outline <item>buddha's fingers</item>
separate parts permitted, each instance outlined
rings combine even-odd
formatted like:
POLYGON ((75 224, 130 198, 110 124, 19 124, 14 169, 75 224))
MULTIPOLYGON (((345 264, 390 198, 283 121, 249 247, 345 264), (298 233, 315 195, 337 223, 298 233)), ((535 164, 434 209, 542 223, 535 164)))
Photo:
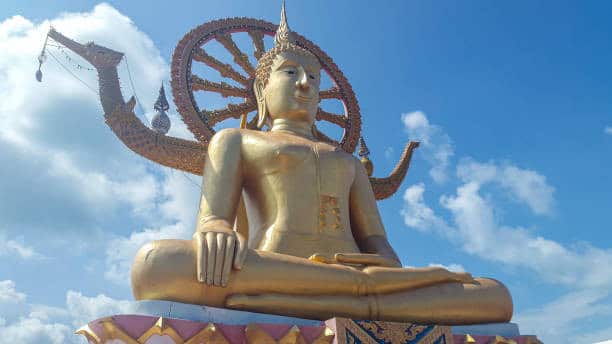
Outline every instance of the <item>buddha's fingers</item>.
POLYGON ((204 233, 198 232, 193 235, 195 245, 196 259, 196 272, 197 280, 203 284, 206 280, 206 261, 208 253, 208 248, 205 241, 204 233))
POLYGON ((223 262, 223 269, 221 279, 221 285, 226 288, 229 277, 235 253, 235 246, 236 238, 233 236, 227 236, 226 241, 227 241, 226 245, 225 254, 223 262))
POLYGON ((236 232, 235 232, 237 243, 237 247, 234 259, 233 265, 234 269, 239 270, 241 270, 243 265, 246 258, 247 250, 247 243, 245 238, 240 233, 236 232))
POLYGON ((333 264, 337 263, 337 261, 324 255, 317 253, 313 254, 308 258, 308 259, 315 262, 327 264, 333 264))
POLYGON ((207 232, 205 235, 206 240, 206 244, 208 247, 208 251, 206 269, 206 285, 212 285, 214 281, 214 272, 215 264, 217 249, 216 233, 212 232, 207 232))
POLYGON ((478 283, 474 277, 469 273, 465 272, 458 272, 456 273, 455 273, 457 277, 457 281, 459 282, 471 284, 478 284, 478 283))
POLYGON ((221 286, 221 281, 223 269, 223 265, 226 254, 226 249, 227 239, 226 241, 227 233, 216 233, 216 243, 217 249, 215 257, 215 266, 213 276, 213 284, 216 286, 221 286))
POLYGON ((334 260, 339 263, 357 264, 364 265, 374 266, 391 267, 397 267, 397 261, 377 254, 350 253, 338 253, 334 255, 334 260))
POLYGON ((468 284, 479 284, 470 273, 464 272, 456 272, 450 271, 444 268, 440 268, 436 267, 431 270, 438 273, 441 278, 440 281, 458 282, 468 284))

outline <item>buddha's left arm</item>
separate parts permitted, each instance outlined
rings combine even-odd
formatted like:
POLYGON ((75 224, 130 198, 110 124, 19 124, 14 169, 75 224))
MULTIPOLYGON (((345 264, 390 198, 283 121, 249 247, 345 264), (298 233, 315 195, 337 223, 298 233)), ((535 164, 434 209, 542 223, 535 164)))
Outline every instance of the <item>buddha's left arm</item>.
POLYGON ((355 165, 355 177, 350 191, 349 206, 351 229, 357 243, 362 253, 377 254, 396 262, 398 267, 402 266, 395 252, 388 242, 387 238, 377 206, 373 191, 366 172, 359 160, 354 159, 355 165))

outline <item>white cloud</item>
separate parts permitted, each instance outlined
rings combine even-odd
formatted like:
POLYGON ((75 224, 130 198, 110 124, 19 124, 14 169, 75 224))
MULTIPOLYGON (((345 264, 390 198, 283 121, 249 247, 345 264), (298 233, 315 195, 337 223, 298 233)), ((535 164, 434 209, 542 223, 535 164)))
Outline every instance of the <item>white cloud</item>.
MULTIPOLYGON (((13 198, 0 197, 0 224, 10 235, 35 230, 43 236, 69 228, 76 234, 98 231, 102 240, 84 242, 105 247, 106 260, 105 277, 124 286, 129 283, 129 269, 136 250, 146 242, 158 239, 190 237, 197 211, 199 188, 191 178, 164 168, 154 168, 130 151, 104 126, 98 97, 62 69, 50 55, 43 65, 43 84, 33 80, 37 56, 50 24, 61 33, 79 42, 94 41, 98 44, 125 53, 137 92, 148 118, 153 115, 152 106, 158 94, 158 88, 170 69, 150 38, 138 29, 130 19, 109 5, 102 3, 89 12, 63 14, 53 20, 34 23, 21 16, 15 16, 0 23, 0 96, 8 101, 0 102, 0 116, 3 120, 0 137, 4 147, 0 154, 0 164, 8 167, 0 171, 0 189, 6 190, 13 198), (127 228, 105 228, 109 223, 127 224, 127 228), (26 194, 21 190, 37 190, 26 194)), ((34 249, 15 240, 0 240, 0 254, 11 252, 27 257, 36 256, 34 249)), ((89 64, 68 50, 48 46, 48 51, 70 69, 75 62, 90 68, 89 64)), ((173 123, 170 135, 194 139, 175 113, 169 113, 173 123)), ((118 67, 125 97, 130 96, 131 90, 125 61, 118 67)), ((88 84, 96 86, 97 80, 95 71, 80 70, 75 73, 88 84)))
POLYGON ((14 321, 19 318, 23 311, 22 309, 27 297, 25 293, 20 292, 16 290, 14 281, 10 280, 2 280, 0 283, 0 317, 5 324, 14 321))
POLYGON ((94 297, 89 297, 83 296, 81 292, 69 290, 66 295, 66 309, 71 318, 73 327, 77 328, 93 320, 103 317, 118 314, 130 314, 133 310, 133 303, 126 300, 115 300, 103 294, 100 294, 94 297))
POLYGON ((60 323, 46 323, 39 319, 38 318, 23 318, 16 322, 0 328, 2 335, 2 340, 8 343, 18 343, 29 344, 46 343, 55 344, 76 343, 71 337, 73 337, 71 329, 67 325, 60 323))
POLYGON ((22 242, 22 240, 8 239, 4 234, 0 232, 0 256, 17 256, 21 258, 26 260, 43 258, 44 257, 33 248, 34 247, 29 246, 22 242))
POLYGON ((77 343, 83 343, 84 339, 73 334, 74 330, 89 322, 102 317, 117 314, 128 314, 133 312, 132 302, 123 300, 115 300, 103 294, 92 297, 83 296, 82 293, 70 290, 66 294, 66 308, 35 304, 30 304, 26 302, 27 295, 16 290, 14 282, 10 280, 0 281, 0 330, 2 342, 27 344, 50 343, 54 344, 77 343))
POLYGON ((589 340, 582 335, 582 340, 578 340, 576 333, 580 333, 579 329, 580 325, 576 321, 591 317, 600 317, 604 319, 612 317, 612 307, 608 304, 602 304, 603 300, 610 292, 593 290, 583 290, 568 293, 553 301, 543 306, 529 310, 517 315, 514 320, 521 324, 521 332, 527 334, 537 334, 540 339, 546 343, 591 343, 595 340, 607 339, 600 337, 606 332, 591 333, 591 339, 589 340))
POLYGON ((533 212, 540 215, 552 215, 554 207, 554 188, 547 183, 546 177, 532 170, 524 169, 514 166, 508 163, 498 165, 491 162, 487 163, 480 163, 470 159, 463 159, 457 167, 457 176, 465 183, 475 182, 481 185, 489 183, 494 183, 500 186, 513 198, 528 205, 533 212))
POLYGON ((612 276, 604 272, 601 266, 610 266, 612 262, 612 250, 604 250, 586 245, 581 249, 571 249, 557 242, 533 234, 525 228, 508 226, 499 223, 494 214, 494 208, 481 194, 480 184, 473 182, 469 182, 458 187, 455 195, 445 195, 440 198, 441 205, 449 211, 463 248, 467 252, 492 261, 498 261, 508 264, 525 267, 537 272, 548 281, 576 286, 593 287, 612 286, 612 276))
MULTIPOLYGON (((546 342, 562 343, 589 342, 606 339, 612 329, 587 329, 592 336, 578 336, 581 326, 585 326, 584 320, 598 317, 609 318, 612 314, 612 306, 608 300, 612 286, 612 276, 606 267, 612 266, 612 249, 601 249, 588 244, 582 244, 578 247, 570 246, 537 235, 534 230, 517 225, 506 225, 499 217, 498 198, 505 197, 526 205, 535 215, 552 215, 554 211, 554 188, 548 184, 546 177, 535 171, 514 166, 509 162, 499 163, 491 162, 485 163, 463 158, 457 167, 458 185, 454 193, 441 194, 438 204, 443 208, 438 213, 424 201, 425 184, 411 185, 404 194, 404 205, 401 212, 406 225, 421 231, 432 231, 461 246, 464 251, 484 259, 534 271, 545 281, 564 285, 573 291, 549 303, 518 314, 515 319, 521 325, 523 333, 534 333, 546 342)), ((404 124, 410 128, 426 128, 432 126, 423 114, 414 114, 407 121, 404 117, 404 124)))
MULTIPOLYGON (((50 56, 43 65, 43 83, 37 83, 34 78, 37 57, 50 24, 67 36, 80 42, 95 41, 100 44, 125 53, 128 59, 135 86, 145 111, 151 109, 161 82, 168 74, 169 68, 150 38, 138 29, 131 20, 109 5, 102 3, 89 12, 63 14, 49 21, 34 23, 19 15, 0 22, 0 99, 0 118, 4 122, 0 129, 0 138, 3 148, 0 152, 0 162, 4 167, 0 172, 0 188, 12 197, 0 197, 0 225, 10 234, 37 231, 41 240, 50 233, 70 229, 76 234, 97 230, 114 217, 120 217, 118 210, 128 209, 132 216, 142 216, 154 209, 158 188, 156 178, 143 160, 125 147, 105 126, 98 97, 70 75, 50 56)), ((50 46, 46 49, 87 83, 96 87, 97 79, 95 71, 75 69, 73 64, 90 65, 71 52, 50 46)), ((119 71, 121 80, 128 80, 125 64, 120 64, 119 71)), ((130 86, 124 81, 123 89, 126 97, 131 96, 130 86)), ((184 131, 184 126, 176 120, 178 133, 184 131)))
MULTIPOLYGON (((130 19, 107 4, 99 4, 90 12, 63 14, 49 21, 35 23, 21 16, 15 16, 0 22, 0 114, 0 142, 4 148, 0 152, 0 189, 2 193, 0 200, 0 255, 11 254, 26 258, 40 255, 34 248, 43 247, 51 251, 47 244, 54 240, 69 240, 71 249, 85 242, 102 247, 102 259, 106 258, 106 266, 101 267, 107 278, 127 286, 130 263, 137 248, 147 241, 164 238, 186 238, 191 236, 198 205, 199 188, 179 172, 166 174, 166 169, 156 167, 127 149, 108 129, 102 118, 98 96, 68 74, 50 57, 42 67, 44 83, 37 83, 34 79, 38 53, 51 23, 58 31, 79 42, 94 41, 99 44, 124 53, 129 61, 132 77, 147 118, 153 115, 152 107, 163 79, 169 75, 169 68, 150 38, 138 29, 130 19), (66 229, 72 229, 75 235, 57 235, 66 229), (18 235, 28 238, 27 245, 22 241, 18 235), (88 236, 86 240, 78 240, 78 235, 88 236)), ((106 315, 129 312, 129 302, 102 295, 89 297, 75 291, 67 291, 65 307, 27 303, 27 295, 16 290, 14 281, 0 281, 0 331, 3 341, 18 343, 83 343, 72 331, 87 322, 106 315)), ((194 139, 175 113, 168 113, 173 122, 170 135, 194 139)), ((131 93, 125 62, 118 67, 124 96, 129 97, 131 93)), ((74 70, 78 77, 96 88, 97 79, 95 71, 74 70)), ((48 50, 70 69, 74 67, 59 50, 51 46, 48 50)), ((94 254, 100 251, 89 249, 87 268, 98 266, 94 254)), ((89 67, 87 63, 69 51, 64 50, 74 62, 89 67)))
POLYGON ((466 271, 463 265, 454 263, 446 265, 437 263, 431 263, 427 266, 432 267, 440 267, 453 272, 464 272, 466 271))
MULTIPOLYGON (((130 205, 135 213, 141 214, 153 208, 156 196, 157 184, 155 177, 146 173, 141 167, 141 174, 136 178, 130 179, 119 178, 115 179, 106 174, 95 171, 83 171, 68 155, 61 152, 48 152, 40 155, 42 160, 44 155, 49 157, 49 175, 60 178, 69 178, 77 189, 84 190, 82 197, 89 207, 99 209, 105 213, 112 212, 120 202, 124 202, 130 205)), ((32 152, 33 155, 37 154, 32 152)))
POLYGON ((605 328, 590 332, 586 331, 578 335, 572 335, 576 339, 572 342, 577 343, 583 343, 606 344, 612 344, 612 327, 607 327, 605 328))
POLYGON ((401 213, 405 224, 410 227, 422 231, 434 231, 451 239, 455 234, 455 229, 448 225, 446 221, 435 214, 434 210, 425 203, 424 198, 425 187, 423 183, 419 183, 411 186, 406 190, 403 197, 404 203, 401 213))
POLYGON ((435 182, 441 184, 448 180, 448 169, 451 159, 454 154, 454 149, 450 138, 439 126, 431 124, 424 113, 420 111, 402 114, 402 122, 409 135, 410 139, 420 141, 422 145, 422 156, 430 163, 431 167, 429 174, 435 182))
POLYGON ((609 135, 612 135, 612 126, 606 126, 604 130, 604 134, 605 133, 609 135))
POLYGON ((57 321, 61 319, 65 319, 69 318, 71 314, 64 308, 52 306, 41 304, 29 304, 29 310, 28 317, 35 318, 44 321, 49 321, 53 320, 57 321))
POLYGON ((4 280, 0 282, 0 304, 16 303, 20 303, 26 300, 26 294, 18 292, 15 288, 15 283, 11 280, 4 280))
POLYGON ((122 285, 128 284, 131 264, 138 249, 148 242, 163 239, 190 239, 195 227, 195 220, 198 204, 199 188, 191 178, 178 172, 168 172, 165 177, 162 189, 165 200, 159 206, 159 212, 154 215, 167 224, 153 228, 147 228, 141 231, 135 232, 126 237, 118 237, 110 241, 106 250, 106 258, 107 270, 104 277, 115 283, 122 285))
POLYGON ((66 337, 71 332, 67 325, 59 323, 48 323, 43 319, 38 318, 42 312, 30 312, 30 305, 26 303, 27 295, 16 290, 15 283, 11 280, 0 281, 0 316, 3 320, 0 323, 0 330, 2 341, 8 343, 54 343, 62 344, 66 342, 66 337))
POLYGON ((192 231, 195 230, 195 220, 199 205, 199 200, 201 189, 199 182, 199 177, 189 175, 168 169, 166 169, 165 179, 162 188, 162 193, 164 197, 164 201, 160 206, 164 219, 171 220, 176 220, 182 223, 192 231))
POLYGON ((170 239, 185 239, 190 238, 189 230, 181 222, 176 224, 154 229, 145 229, 141 231, 131 233, 128 237, 119 237, 110 241, 107 246, 106 253, 106 270, 104 274, 105 279, 120 285, 129 285, 130 279, 130 270, 132 262, 137 251, 140 247, 147 243, 155 240, 170 239))
MULTIPOLYGON (((520 226, 509 226, 499 222, 495 210, 494 195, 485 196, 483 188, 491 184, 498 186, 514 199, 527 205, 536 214, 552 214, 554 202, 554 188, 548 184, 545 177, 534 171, 520 168, 509 164, 482 163, 469 159, 462 159, 457 168, 457 175, 460 182, 455 194, 443 194, 440 198, 440 206, 447 211, 449 216, 444 217, 436 213, 424 200, 425 185, 421 183, 409 187, 404 194, 404 205, 401 212, 406 225, 421 231, 433 231, 462 246, 464 251, 486 259, 529 268, 537 272, 549 281, 571 285, 595 286, 612 285, 612 277, 608 276, 592 264, 595 259, 603 264, 612 264, 612 252, 585 245, 581 250, 571 249, 554 241, 543 238, 520 226)), ((421 112, 403 116, 403 122, 409 128, 427 128, 433 126, 421 112)), ((437 127, 442 136, 446 135, 441 128, 437 127)))
POLYGON ((385 148, 384 153, 385 158, 388 160, 392 159, 395 153, 394 148, 390 146, 385 148))

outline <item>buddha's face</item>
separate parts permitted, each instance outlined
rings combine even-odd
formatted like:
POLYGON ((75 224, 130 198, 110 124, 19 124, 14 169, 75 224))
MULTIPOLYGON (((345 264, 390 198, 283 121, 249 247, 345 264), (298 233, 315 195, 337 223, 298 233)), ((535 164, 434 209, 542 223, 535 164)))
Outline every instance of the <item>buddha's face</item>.
POLYGON ((313 122, 317 112, 319 101, 320 69, 320 63, 312 56, 304 55, 289 51, 278 53, 274 60, 270 72, 268 82, 263 91, 265 101, 267 110, 272 120, 280 118, 303 121, 313 122))

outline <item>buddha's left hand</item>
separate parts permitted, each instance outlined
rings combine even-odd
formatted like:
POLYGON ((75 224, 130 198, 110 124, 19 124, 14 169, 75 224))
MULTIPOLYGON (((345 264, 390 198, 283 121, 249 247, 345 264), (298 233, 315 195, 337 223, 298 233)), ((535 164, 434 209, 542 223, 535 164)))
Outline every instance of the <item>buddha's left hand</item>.
POLYGON ((401 267, 401 264, 397 260, 377 254, 353 253, 336 253, 333 258, 331 258, 321 254, 314 254, 308 258, 310 260, 322 263, 333 264, 349 264, 370 266, 391 267, 401 267))

